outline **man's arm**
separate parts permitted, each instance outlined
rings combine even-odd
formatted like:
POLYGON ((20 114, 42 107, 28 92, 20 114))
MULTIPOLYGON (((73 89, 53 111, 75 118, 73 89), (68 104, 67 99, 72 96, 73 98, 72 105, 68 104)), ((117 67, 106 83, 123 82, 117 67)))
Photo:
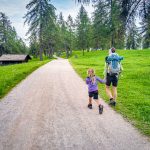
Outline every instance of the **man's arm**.
POLYGON ((108 63, 105 62, 104 73, 103 71, 104 76, 105 78, 108 72, 108 63))

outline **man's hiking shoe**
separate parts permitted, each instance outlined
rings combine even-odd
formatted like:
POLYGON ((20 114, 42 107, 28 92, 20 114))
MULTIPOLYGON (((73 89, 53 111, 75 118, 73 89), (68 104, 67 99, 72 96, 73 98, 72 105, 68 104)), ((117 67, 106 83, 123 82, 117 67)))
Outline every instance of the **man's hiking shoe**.
POLYGON ((116 101, 114 101, 112 105, 115 106, 116 106, 116 101))
POLYGON ((92 104, 88 104, 88 108, 91 109, 92 109, 92 104))
POLYGON ((114 106, 116 106, 116 101, 115 101, 112 99, 110 99, 109 105, 114 106))
POLYGON ((103 112, 103 105, 99 105, 99 114, 102 114, 103 112))

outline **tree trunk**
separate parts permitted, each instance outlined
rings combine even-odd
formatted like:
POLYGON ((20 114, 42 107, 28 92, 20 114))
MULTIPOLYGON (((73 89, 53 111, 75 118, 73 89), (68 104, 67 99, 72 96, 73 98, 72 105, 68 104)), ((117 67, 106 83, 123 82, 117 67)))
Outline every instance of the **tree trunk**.
POLYGON ((83 50, 83 57, 84 55, 84 48, 83 50))
POLYGON ((40 47, 40 61, 43 61, 42 51, 42 47, 40 47))
MULTIPOLYGON (((72 40, 71 31, 70 34, 70 55, 72 55, 72 40)), ((70 30, 71 30, 71 29, 70 28, 70 30)))
POLYGON ((43 61, 43 48, 42 43, 43 45, 42 40, 42 24, 40 24, 40 36, 39 34, 40 40, 40 61, 43 61))
POLYGON ((0 56, 3 55, 4 51, 3 53, 4 49, 3 45, 0 45, 0 56))
POLYGON ((40 42, 40 61, 43 61, 43 55, 42 57, 43 51, 42 44, 40 42))
POLYGON ((50 58, 54 57, 53 56, 53 48, 51 44, 50 49, 50 58))
POLYGON ((68 60, 69 54, 69 50, 67 46, 65 46, 66 52, 66 57, 68 60))
POLYGON ((111 41, 111 47, 114 47, 114 34, 112 30, 111 41))
POLYGON ((66 53, 66 57, 68 60, 69 54, 68 50, 69 50, 67 46, 66 42, 64 42, 64 48, 66 53))
POLYGON ((111 19, 110 17, 111 21, 111 47, 114 47, 114 29, 113 16, 113 0, 111 0, 110 4, 111 2, 111 19))
POLYGON ((51 58, 51 44, 49 42, 48 47, 48 56, 50 60, 51 58))

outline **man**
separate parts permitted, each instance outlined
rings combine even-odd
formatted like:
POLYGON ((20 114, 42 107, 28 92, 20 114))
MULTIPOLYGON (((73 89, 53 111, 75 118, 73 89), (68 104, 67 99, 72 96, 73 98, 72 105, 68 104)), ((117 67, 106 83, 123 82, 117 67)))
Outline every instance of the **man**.
POLYGON ((113 106, 117 105, 116 104, 117 95, 117 91, 118 79, 119 75, 123 69, 121 65, 121 62, 120 62, 123 58, 124 57, 120 57, 116 52, 116 50, 113 46, 109 51, 109 57, 108 55, 105 59, 106 63, 105 68, 106 84, 106 92, 109 97, 110 102, 109 104, 113 106), (112 91, 111 91, 110 87, 112 83, 112 91))

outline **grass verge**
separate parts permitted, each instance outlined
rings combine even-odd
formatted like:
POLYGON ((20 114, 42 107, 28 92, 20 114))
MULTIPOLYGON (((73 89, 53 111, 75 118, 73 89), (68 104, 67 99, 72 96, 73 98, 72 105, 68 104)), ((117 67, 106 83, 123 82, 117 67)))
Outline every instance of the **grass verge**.
POLYGON ((0 100, 3 97, 15 86, 28 75, 41 66, 49 62, 51 60, 47 59, 42 61, 39 61, 39 59, 35 59, 33 58, 32 60, 27 63, 11 65, 7 66, 0 66, 0 100))
MULTIPOLYGON (((118 50, 117 53, 122 56, 124 56, 124 60, 122 62, 124 70, 119 80, 117 105, 115 109, 120 113, 126 118, 143 133, 148 136, 150 136, 150 88, 149 84, 150 80, 150 50, 131 50, 133 51, 127 50, 118 50)), ((96 72, 96 75, 102 78, 103 78, 104 64, 105 56, 107 56, 108 52, 108 51, 85 52, 85 56, 82 56, 82 52, 77 51, 79 52, 74 52, 72 56, 69 60, 72 65, 79 75, 84 79, 85 79, 87 75, 86 72, 88 68, 94 68, 96 72)), ((99 84, 99 88, 100 94, 105 101, 108 102, 108 97, 106 96, 105 89, 105 85, 99 84)))

